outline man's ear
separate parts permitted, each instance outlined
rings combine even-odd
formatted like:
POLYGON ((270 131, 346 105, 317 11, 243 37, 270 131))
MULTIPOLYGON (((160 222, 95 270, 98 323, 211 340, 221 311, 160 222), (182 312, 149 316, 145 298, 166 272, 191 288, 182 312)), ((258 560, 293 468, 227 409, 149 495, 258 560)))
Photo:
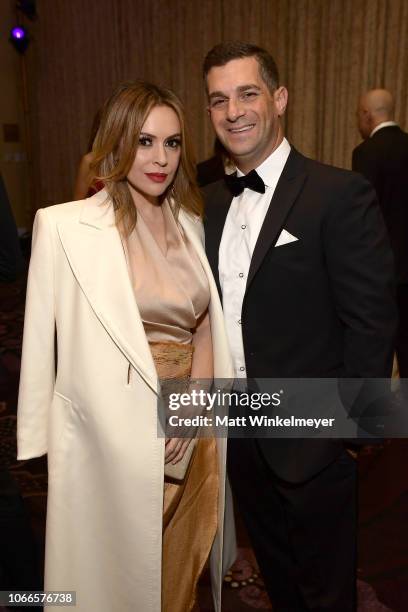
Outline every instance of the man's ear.
POLYGON ((287 106, 288 98, 288 91, 284 86, 280 86, 274 93, 274 99, 276 108, 279 116, 283 116, 285 112, 287 106))

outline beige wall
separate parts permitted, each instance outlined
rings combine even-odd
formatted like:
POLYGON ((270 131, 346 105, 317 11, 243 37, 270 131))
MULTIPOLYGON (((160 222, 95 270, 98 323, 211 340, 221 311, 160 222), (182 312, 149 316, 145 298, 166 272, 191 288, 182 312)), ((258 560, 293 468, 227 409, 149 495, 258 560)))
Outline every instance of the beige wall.
POLYGON ((28 181, 28 167, 24 125, 24 112, 23 108, 21 58, 8 41, 10 28, 15 24, 15 15, 12 9, 14 3, 9 0, 1 0, 0 5, 0 151, 0 170, 4 180, 18 227, 29 227, 31 220, 28 181), (19 125, 20 142, 5 142, 3 135, 3 124, 15 124, 19 125))

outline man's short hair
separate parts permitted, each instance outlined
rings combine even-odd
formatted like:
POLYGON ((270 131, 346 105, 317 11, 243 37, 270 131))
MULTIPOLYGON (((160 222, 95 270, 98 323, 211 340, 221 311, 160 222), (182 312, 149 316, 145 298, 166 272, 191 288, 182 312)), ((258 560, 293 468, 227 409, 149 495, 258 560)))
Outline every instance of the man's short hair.
POLYGON ((275 62, 272 56, 264 49, 253 44, 240 41, 231 41, 218 44, 211 49, 206 56, 203 65, 203 74, 205 82, 210 68, 223 66, 232 60, 250 57, 255 57, 259 65, 260 73, 262 79, 265 83, 271 93, 279 87, 279 73, 275 62))

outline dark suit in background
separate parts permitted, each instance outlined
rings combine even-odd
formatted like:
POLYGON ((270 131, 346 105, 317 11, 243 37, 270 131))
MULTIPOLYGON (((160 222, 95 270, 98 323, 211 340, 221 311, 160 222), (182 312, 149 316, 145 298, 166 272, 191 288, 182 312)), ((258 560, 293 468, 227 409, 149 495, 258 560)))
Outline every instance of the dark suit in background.
MULTIPOLYGON (((292 148, 274 193, 253 253, 242 310, 242 331, 248 377, 322 378, 327 377, 386 377, 391 373, 396 315, 393 297, 392 257, 382 217, 371 185, 356 174, 326 166, 306 158, 292 148), (274 248, 283 228, 299 240, 274 248)), ((325 610, 347 612, 355 609, 356 465, 341 440, 229 439, 228 466, 232 487, 247 527, 270 595, 277 611, 325 610)), ((224 225, 232 197, 222 180, 205 187, 206 213, 205 225, 207 255, 218 283, 218 252, 224 225)))
POLYGON ((390 239, 391 245, 394 254, 397 282, 397 298, 399 314, 399 326, 396 345, 400 376, 408 379, 408 134, 404 132, 396 125, 382 127, 353 150, 352 163, 353 170, 359 172, 369 180, 375 188, 390 239))
POLYGON ((11 282, 15 280, 23 270, 24 264, 19 243, 16 225, 2 176, 0 174, 0 282, 11 282))
POLYGON ((201 187, 221 179, 226 172, 226 168, 230 163, 230 161, 227 153, 220 141, 216 137, 213 149, 214 154, 213 156, 197 164, 197 181, 199 186, 201 187))
POLYGON ((218 155, 214 155, 214 156, 197 164, 197 184, 201 187, 221 179, 225 173, 224 168, 222 157, 218 155))

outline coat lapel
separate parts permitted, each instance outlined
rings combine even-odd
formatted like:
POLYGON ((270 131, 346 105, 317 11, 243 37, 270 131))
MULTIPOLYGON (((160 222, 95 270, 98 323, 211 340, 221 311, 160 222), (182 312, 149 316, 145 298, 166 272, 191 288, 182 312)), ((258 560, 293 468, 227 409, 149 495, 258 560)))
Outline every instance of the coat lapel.
POLYGON ((193 219, 180 209, 179 217, 179 221, 186 235, 196 251, 208 280, 210 291, 210 302, 209 309, 211 322, 214 364, 214 378, 223 379, 229 379, 233 377, 233 368, 229 350, 229 346, 224 325, 224 319, 220 299, 218 294, 220 290, 212 273, 208 259, 199 235, 199 227, 201 230, 201 224, 197 227, 198 222, 193 219))
POLYGON ((113 206, 107 194, 104 190, 84 202, 79 221, 69 222, 59 222, 58 233, 70 265, 75 276, 96 315, 110 336, 132 365, 154 391, 158 391, 157 375, 131 284, 124 251, 120 235, 116 227, 113 206))
POLYGON ((247 291, 254 277, 262 263, 267 253, 277 239, 284 223, 304 184, 306 177, 306 173, 304 167, 304 158, 293 147, 278 182, 258 237, 253 254, 248 275, 246 290, 247 291))

